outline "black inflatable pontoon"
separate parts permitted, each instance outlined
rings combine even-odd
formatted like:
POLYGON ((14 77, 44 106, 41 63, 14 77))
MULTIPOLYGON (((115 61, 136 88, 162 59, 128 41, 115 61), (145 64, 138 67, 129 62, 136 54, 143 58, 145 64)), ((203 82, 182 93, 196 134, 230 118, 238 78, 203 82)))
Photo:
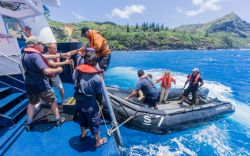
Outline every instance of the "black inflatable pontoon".
POLYGON ((129 95, 130 91, 111 87, 107 87, 109 94, 117 120, 121 123, 124 123, 127 127, 143 131, 154 133, 159 133, 163 134, 166 133, 170 133, 174 131, 185 129, 191 126, 197 125, 198 123, 202 123, 224 114, 234 112, 234 107, 230 102, 221 101, 216 98, 215 99, 207 98, 208 89, 202 89, 199 91, 200 99, 200 106, 189 106, 187 102, 182 105, 178 105, 179 98, 183 91, 182 89, 172 89, 169 94, 169 104, 158 104, 159 110, 152 109, 147 107, 147 105, 139 101, 136 97, 132 98, 128 101, 123 99, 125 96, 129 95))

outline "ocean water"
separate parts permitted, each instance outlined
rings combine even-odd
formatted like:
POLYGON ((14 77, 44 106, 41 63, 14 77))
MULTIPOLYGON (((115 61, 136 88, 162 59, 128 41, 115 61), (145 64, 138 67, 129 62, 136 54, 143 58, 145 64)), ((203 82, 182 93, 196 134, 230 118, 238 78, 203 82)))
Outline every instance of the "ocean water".
POLYGON ((152 51, 138 52, 134 51, 126 52, 113 52, 111 64, 105 78, 107 85, 117 86, 124 88, 133 88, 137 80, 137 70, 142 69, 153 75, 153 79, 160 77, 166 70, 170 70, 173 77, 177 78, 177 84, 172 87, 182 87, 186 79, 187 74, 191 72, 192 68, 197 67, 200 69, 201 75, 205 82, 204 86, 210 89, 209 97, 217 97, 222 100, 229 101, 233 103, 236 109, 235 113, 227 117, 216 120, 197 127, 191 128, 183 131, 175 132, 171 134, 161 135, 147 133, 122 127, 121 132, 125 146, 124 150, 127 155, 157 155, 161 156, 165 155, 169 155, 173 156, 178 155, 225 155, 250 155, 250 50, 228 50, 206 51, 184 51, 152 51))

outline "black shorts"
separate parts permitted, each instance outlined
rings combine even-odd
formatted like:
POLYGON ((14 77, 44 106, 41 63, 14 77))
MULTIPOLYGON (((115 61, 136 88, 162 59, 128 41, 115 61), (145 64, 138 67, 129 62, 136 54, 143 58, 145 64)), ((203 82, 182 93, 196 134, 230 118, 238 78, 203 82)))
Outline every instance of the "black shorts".
POLYGON ((197 97, 198 99, 198 88, 196 87, 190 87, 190 86, 186 89, 185 90, 183 94, 183 96, 188 97, 191 92, 192 94, 192 98, 194 101, 197 97))
POLYGON ((111 57, 111 52, 109 55, 100 57, 98 61, 100 68, 104 70, 105 71, 106 71, 110 63, 111 57))

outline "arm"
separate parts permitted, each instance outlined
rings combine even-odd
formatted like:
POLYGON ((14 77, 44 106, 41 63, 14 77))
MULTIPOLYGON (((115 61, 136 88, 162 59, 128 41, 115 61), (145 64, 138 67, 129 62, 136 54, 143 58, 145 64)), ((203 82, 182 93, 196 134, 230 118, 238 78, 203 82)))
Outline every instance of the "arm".
POLYGON ((204 84, 203 80, 202 80, 199 86, 199 88, 204 84))
POLYGON ((77 54, 78 53, 84 54, 83 53, 85 52, 85 48, 87 47, 83 46, 81 48, 67 52, 65 53, 70 56, 77 54))
POLYGON ((50 68, 48 67, 47 64, 46 65, 42 57, 43 56, 41 56, 37 54, 37 55, 34 60, 34 64, 41 70, 42 70, 44 75, 48 75, 55 74, 59 73, 63 71, 64 70, 60 67, 54 68, 56 69, 50 68))
POLYGON ((188 79, 187 79, 184 85, 183 89, 185 89, 186 86, 189 81, 188 79))
POLYGON ((44 67, 43 72, 45 75, 58 74, 56 73, 60 73, 64 70, 60 67, 56 67, 58 68, 45 68, 44 67))
POLYGON ((126 100, 130 100, 128 99, 134 96, 137 95, 138 91, 137 90, 133 90, 130 95, 124 98, 126 100))
POLYGON ((70 60, 66 60, 62 62, 55 62, 51 60, 48 60, 48 64, 52 67, 54 68, 63 66, 69 64, 71 64, 72 61, 70 60))
POLYGON ((162 81, 162 77, 160 78, 159 79, 154 82, 156 83, 160 83, 158 82, 162 81))
POLYGON ((93 47, 98 53, 100 51, 103 45, 104 41, 104 39, 101 35, 97 34, 96 34, 94 38, 94 45, 93 46, 95 47, 93 47))
POLYGON ((171 81, 175 84, 176 84, 176 79, 172 78, 171 77, 171 81))

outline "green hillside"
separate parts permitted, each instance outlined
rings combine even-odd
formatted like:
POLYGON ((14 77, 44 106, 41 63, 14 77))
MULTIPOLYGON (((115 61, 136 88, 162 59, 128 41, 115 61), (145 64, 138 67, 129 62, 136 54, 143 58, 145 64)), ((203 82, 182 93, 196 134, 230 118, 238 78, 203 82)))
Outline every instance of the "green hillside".
POLYGON ((169 29, 157 23, 144 23, 140 25, 131 26, 127 25, 118 25, 114 23, 110 22, 106 22, 102 23, 96 22, 85 21, 77 23, 66 23, 73 29, 72 34, 69 35, 65 30, 65 23, 49 20, 49 23, 56 38, 58 42, 62 42, 79 41, 87 43, 86 39, 80 38, 80 29, 83 27, 88 27, 96 30, 100 32, 107 40, 110 46, 114 50, 151 50, 174 49, 211 49, 244 48, 250 48, 250 24, 241 19, 236 14, 232 13, 219 19, 203 24, 186 25, 178 27, 173 29, 169 29))

